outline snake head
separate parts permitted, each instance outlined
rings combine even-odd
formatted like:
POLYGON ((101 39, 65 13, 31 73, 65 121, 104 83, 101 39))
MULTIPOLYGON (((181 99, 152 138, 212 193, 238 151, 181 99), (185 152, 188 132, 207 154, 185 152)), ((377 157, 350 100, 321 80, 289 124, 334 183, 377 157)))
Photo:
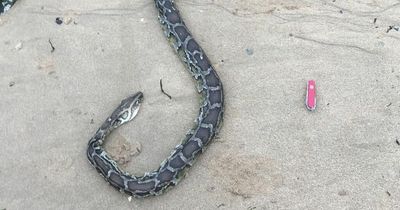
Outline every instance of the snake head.
POLYGON ((139 110, 141 103, 143 99, 143 94, 142 92, 138 92, 121 101, 121 103, 118 107, 113 113, 110 118, 112 122, 112 127, 116 128, 123 124, 132 120, 137 114, 139 110))

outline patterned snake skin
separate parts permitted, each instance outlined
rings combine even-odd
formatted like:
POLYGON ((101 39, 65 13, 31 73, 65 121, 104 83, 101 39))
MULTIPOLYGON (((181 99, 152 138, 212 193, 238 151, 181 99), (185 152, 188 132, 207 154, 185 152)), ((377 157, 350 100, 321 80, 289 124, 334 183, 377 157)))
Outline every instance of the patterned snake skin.
POLYGON ((133 119, 136 115, 143 97, 141 92, 135 94, 123 100, 118 107, 102 125, 88 143, 87 156, 90 162, 103 177, 114 187, 123 192, 136 197, 145 197, 151 195, 158 195, 171 186, 175 186, 185 174, 185 170, 191 166, 196 158, 202 153, 205 148, 211 141, 216 134, 222 122, 223 110, 223 91, 222 84, 216 72, 204 52, 192 36, 182 20, 172 0, 155 0, 156 8, 158 9, 160 22, 168 39, 173 45, 177 53, 186 64, 194 78, 198 83, 198 91, 201 95, 202 99, 199 114, 196 120, 196 125, 186 136, 182 143, 176 146, 170 155, 163 161, 158 169, 154 171, 145 173, 144 175, 139 177, 130 175, 120 169, 115 161, 111 159, 102 147, 102 144, 108 134, 121 125, 133 119))
POLYGON ((1 14, 9 10, 13 5, 16 1, 17 0, 0 0, 0 14, 1 14))

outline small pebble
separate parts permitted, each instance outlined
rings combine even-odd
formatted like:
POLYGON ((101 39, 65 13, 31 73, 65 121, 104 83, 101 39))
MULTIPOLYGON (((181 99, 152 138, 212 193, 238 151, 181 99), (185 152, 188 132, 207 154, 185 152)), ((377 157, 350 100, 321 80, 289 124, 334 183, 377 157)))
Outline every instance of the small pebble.
POLYGON ((71 23, 72 22, 72 18, 71 17, 67 17, 67 19, 66 17, 64 23, 67 25, 71 23))
POLYGON ((61 25, 63 22, 62 18, 58 17, 57 17, 55 21, 58 25, 61 25))
POLYGON ((208 188, 207 187, 207 191, 211 192, 215 190, 215 188, 216 187, 212 186, 208 188))
POLYGON ((23 45, 23 44, 24 43, 21 42, 17 43, 17 45, 15 47, 16 50, 18 50, 22 49, 23 45))
POLYGON ((250 48, 248 48, 247 47, 246 52, 248 55, 253 55, 254 54, 254 50, 250 48))

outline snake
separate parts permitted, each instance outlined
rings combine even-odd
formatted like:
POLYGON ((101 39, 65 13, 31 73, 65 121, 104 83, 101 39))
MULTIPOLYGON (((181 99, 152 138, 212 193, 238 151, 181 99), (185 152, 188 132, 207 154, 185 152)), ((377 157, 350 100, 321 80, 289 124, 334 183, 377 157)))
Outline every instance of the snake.
POLYGON ((9 10, 13 5, 16 1, 17 0, 0 0, 0 14, 1 14, 9 10))
POLYGON ((122 100, 120 104, 104 122, 89 141, 87 151, 87 157, 90 163, 105 180, 112 186, 118 190, 131 196, 139 198, 160 195, 172 186, 177 185, 181 179, 185 176, 186 172, 193 164, 199 155, 203 153, 206 148, 218 133, 222 124, 224 109, 224 102, 223 85, 217 73, 203 50, 195 40, 182 19, 179 11, 172 0, 154 0, 156 8, 158 12, 158 18, 164 32, 169 42, 178 56, 187 67, 197 85, 197 91, 200 96, 200 104, 199 113, 195 120, 194 127, 186 133, 181 143, 176 146, 165 160, 160 165, 156 170, 146 172, 141 176, 135 176, 121 169, 105 150, 102 146, 108 135, 114 130, 120 126, 132 120, 137 114, 144 98, 143 93, 139 92, 133 94, 122 100))

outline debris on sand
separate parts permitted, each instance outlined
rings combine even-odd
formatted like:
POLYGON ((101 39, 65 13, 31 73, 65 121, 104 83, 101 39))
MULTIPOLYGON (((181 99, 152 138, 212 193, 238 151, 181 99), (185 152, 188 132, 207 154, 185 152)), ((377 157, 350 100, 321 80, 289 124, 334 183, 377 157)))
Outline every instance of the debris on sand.
POLYGON ((22 42, 18 42, 15 47, 15 48, 17 51, 22 49, 23 45, 23 43, 22 42))
POLYGON ((254 54, 254 50, 251 48, 247 48, 246 51, 247 55, 251 56, 252 55, 254 54))
POLYGON ((163 86, 162 80, 161 78, 159 83, 160 85, 161 92, 165 95, 171 100, 172 98, 172 96, 171 96, 167 93, 164 91, 163 86))
POLYGON ((389 26, 386 32, 387 33, 388 33, 392 30, 399 31, 400 30, 400 26, 390 25, 392 26, 389 26))
POLYGON ((141 146, 140 142, 128 142, 126 138, 117 132, 118 133, 112 134, 111 138, 114 140, 106 144, 106 148, 109 152, 110 156, 120 165, 124 167, 131 161, 132 157, 136 156, 141 153, 142 146, 141 146))
POLYGON ((51 52, 52 54, 55 50, 55 48, 52 42, 51 43, 51 39, 48 40, 48 41, 51 47, 51 52))

